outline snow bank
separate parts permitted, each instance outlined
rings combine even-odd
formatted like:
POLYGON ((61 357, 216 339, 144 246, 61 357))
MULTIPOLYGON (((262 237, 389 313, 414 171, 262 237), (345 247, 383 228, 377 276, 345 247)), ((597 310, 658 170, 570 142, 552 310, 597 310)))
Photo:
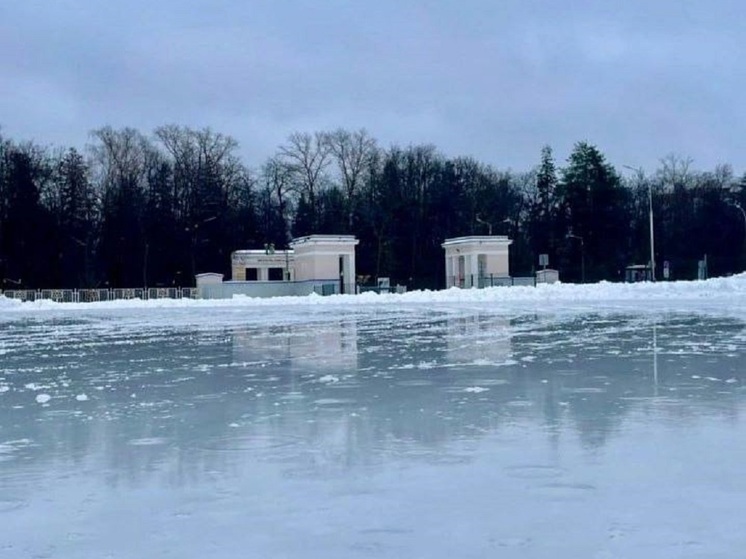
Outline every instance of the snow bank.
POLYGON ((259 298, 236 296, 232 299, 216 300, 167 299, 147 300, 127 300, 87 303, 57 303, 50 301, 21 302, 0 296, 0 312, 54 309, 118 309, 200 307, 287 306, 320 305, 343 306, 370 305, 495 303, 507 305, 512 303, 542 306, 555 306, 559 304, 579 304, 632 303, 644 305, 650 302, 678 302, 696 300, 703 302, 712 302, 740 304, 746 303, 746 273, 735 276, 698 281, 687 281, 627 284, 603 282, 592 284, 544 284, 533 287, 496 287, 481 289, 466 289, 452 288, 440 291, 413 291, 403 294, 380 294, 369 292, 358 295, 349 295, 259 298))
POLYGON ((10 299, 0 294, 0 311, 15 308, 21 308, 22 303, 16 300, 10 299))

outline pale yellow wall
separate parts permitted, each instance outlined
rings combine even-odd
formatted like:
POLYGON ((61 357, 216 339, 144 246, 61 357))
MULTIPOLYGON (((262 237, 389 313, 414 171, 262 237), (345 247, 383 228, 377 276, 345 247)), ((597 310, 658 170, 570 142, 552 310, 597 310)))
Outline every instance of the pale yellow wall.
POLYGON ((313 241, 293 245, 295 254, 296 266, 296 279, 300 281, 307 280, 336 280, 340 277, 339 262, 340 256, 346 257, 349 278, 345 278, 345 282, 350 283, 354 282, 355 276, 355 244, 348 242, 335 243, 323 240, 317 243, 313 241))
POLYGON ((246 266, 235 266, 235 264, 232 268, 232 272, 231 276, 233 281, 245 281, 246 279, 245 270, 246 266))
POLYGON ((258 268, 258 281, 267 281, 268 268, 287 269, 290 273, 290 280, 304 281, 309 280, 338 280, 340 276, 339 261, 340 255, 345 258, 346 277, 344 283, 353 283, 355 279, 355 246, 358 242, 351 236, 335 236, 313 235, 292 241, 288 252, 278 251, 271 255, 261 250, 249 250, 235 251, 232 255, 232 280, 237 281, 246 281, 246 268, 258 268))
POLYGON ((486 275, 503 276, 509 276, 509 257, 507 249, 501 254, 488 254, 486 261, 487 264, 485 272, 486 275))
POLYGON ((314 263, 313 259, 308 257, 308 255, 297 255, 295 265, 296 280, 301 281, 314 278, 314 263))
POLYGON ((319 279, 335 279, 339 277, 339 257, 341 253, 337 252, 333 252, 329 255, 325 246, 324 254, 315 253, 305 254, 298 254, 296 261, 297 275, 298 280, 319 279))
POLYGON ((259 249, 254 251, 237 251, 232 254, 232 272, 231 277, 233 281, 246 281, 246 268, 258 268, 258 281, 268 281, 268 268, 278 268, 289 271, 291 281, 294 277, 294 255, 291 251, 286 255, 285 251, 279 251, 273 254, 269 255, 259 249))

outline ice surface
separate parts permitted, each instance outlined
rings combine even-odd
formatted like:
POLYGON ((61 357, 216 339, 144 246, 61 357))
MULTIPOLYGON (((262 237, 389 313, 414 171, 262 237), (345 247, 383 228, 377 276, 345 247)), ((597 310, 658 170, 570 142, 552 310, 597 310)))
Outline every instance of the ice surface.
POLYGON ((245 300, 161 306, 148 302, 86 306, 0 302, 0 548, 1 558, 282 557, 489 557, 512 558, 603 557, 740 557, 746 544, 742 521, 746 497, 745 458, 746 316, 740 278, 706 282, 711 295, 670 295, 679 287, 643 288, 641 297, 611 296, 616 286, 560 286, 554 298, 500 300, 496 291, 373 298, 313 298, 272 303, 245 300), (605 299, 592 290, 607 289, 605 299))
POLYGON ((479 393, 484 392, 489 390, 489 388, 478 386, 471 386, 473 387, 468 387, 464 389, 464 392, 475 393, 479 393))

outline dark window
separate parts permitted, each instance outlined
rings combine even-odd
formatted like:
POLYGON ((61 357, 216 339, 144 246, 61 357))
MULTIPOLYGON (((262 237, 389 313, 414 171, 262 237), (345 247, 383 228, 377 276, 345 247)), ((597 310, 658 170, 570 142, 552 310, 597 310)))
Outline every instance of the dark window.
POLYGON ((256 268, 246 268, 245 271, 246 277, 246 281, 257 281, 258 279, 258 269, 256 268))
POLYGON ((268 268, 268 277, 269 281, 282 281, 284 278, 284 268, 268 268))

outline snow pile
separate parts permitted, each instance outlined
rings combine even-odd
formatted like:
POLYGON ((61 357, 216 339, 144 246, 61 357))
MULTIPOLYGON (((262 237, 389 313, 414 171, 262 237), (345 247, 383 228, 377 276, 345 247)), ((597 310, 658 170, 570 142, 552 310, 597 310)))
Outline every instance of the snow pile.
POLYGON ((43 309, 121 309, 192 307, 219 307, 307 305, 355 306, 417 304, 496 304, 507 305, 513 303, 547 306, 582 303, 594 304, 619 302, 643 304, 650 302, 676 302, 696 300, 704 302, 723 302, 737 304, 746 302, 746 273, 734 276, 697 281, 657 282, 627 284, 604 282, 593 284, 543 284, 536 286, 496 287, 481 289, 466 289, 452 288, 440 291, 413 291, 402 294, 379 294, 372 292, 356 295, 349 295, 259 298, 243 296, 220 300, 162 299, 144 301, 139 299, 89 303, 57 303, 50 301, 21 302, 0 296, 0 311, 43 309))
POLYGON ((20 308, 23 303, 14 299, 10 299, 0 294, 0 311, 15 308, 20 308))

